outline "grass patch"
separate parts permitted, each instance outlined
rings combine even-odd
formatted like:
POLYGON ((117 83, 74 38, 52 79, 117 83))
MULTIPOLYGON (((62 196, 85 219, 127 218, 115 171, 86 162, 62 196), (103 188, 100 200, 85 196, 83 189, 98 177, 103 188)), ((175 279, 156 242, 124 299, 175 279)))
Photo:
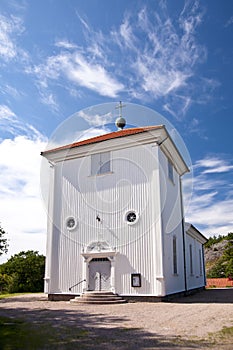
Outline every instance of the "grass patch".
POLYGON ((233 326, 231 327, 226 327, 224 326, 221 331, 214 333, 209 333, 210 339, 214 340, 214 342, 221 342, 222 344, 226 344, 233 343, 233 326))
POLYGON ((2 350, 25 349, 40 349, 44 344, 43 336, 41 338, 41 332, 31 328, 30 325, 22 321, 3 317, 0 317, 0 347, 2 350))
POLYGON ((3 293, 5 294, 0 294, 0 299, 10 298, 13 297, 23 295, 30 294, 32 293, 3 293))
MULTIPOLYGON (((75 344, 81 344, 82 339, 87 338, 89 334, 88 330, 82 329, 78 329, 66 327, 60 327, 56 329, 47 323, 43 324, 31 324, 22 320, 17 319, 13 319, 5 317, 0 317, 0 350, 23 350, 57 349, 73 349, 75 344)), ((82 346, 77 348, 82 349, 82 346)))

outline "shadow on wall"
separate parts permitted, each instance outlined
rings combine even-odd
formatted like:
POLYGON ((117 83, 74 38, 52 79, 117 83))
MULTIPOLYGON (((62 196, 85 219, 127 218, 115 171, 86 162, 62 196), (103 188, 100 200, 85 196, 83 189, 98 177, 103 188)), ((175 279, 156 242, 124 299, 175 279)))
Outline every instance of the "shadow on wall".
MULTIPOLYGON (((117 264, 119 271, 124 271, 124 273, 122 273, 116 274, 116 286, 120 285, 122 286, 123 285, 123 281, 124 275, 128 274, 127 275, 128 281, 127 285, 129 290, 128 293, 132 294, 133 293, 136 295, 140 293, 142 294, 146 294, 151 289, 151 285, 141 274, 141 287, 137 287, 131 288, 131 274, 135 274, 139 273, 140 275, 140 271, 136 271, 131 264, 129 260, 126 256, 122 254, 118 254, 117 257, 117 264)), ((117 290, 116 292, 120 294, 122 294, 122 292, 117 290)))

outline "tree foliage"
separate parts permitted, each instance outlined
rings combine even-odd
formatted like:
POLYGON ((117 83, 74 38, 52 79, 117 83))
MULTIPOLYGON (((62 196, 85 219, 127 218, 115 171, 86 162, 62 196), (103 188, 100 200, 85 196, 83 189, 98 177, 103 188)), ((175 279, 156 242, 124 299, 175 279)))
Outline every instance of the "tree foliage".
POLYGON ((7 253, 8 251, 8 242, 7 238, 5 238, 6 233, 2 227, 1 226, 0 224, 0 257, 3 253, 7 253))
POLYGON ((208 278, 233 277, 233 233, 230 233, 226 236, 221 236, 213 238, 211 245, 209 247, 213 246, 214 244, 223 241, 221 240, 226 240, 227 242, 225 249, 222 255, 216 262, 212 268, 210 270, 207 275, 208 278))
POLYGON ((205 244, 205 248, 209 248, 215 244, 220 242, 225 239, 226 239, 226 236, 220 235, 216 236, 215 234, 214 236, 210 237, 206 243, 205 244))
POLYGON ((37 251, 30 251, 25 252, 23 251, 13 256, 5 263, 0 266, 0 286, 2 290, 6 290, 11 293, 16 292, 39 292, 43 291, 43 282, 45 266, 45 258, 43 255, 39 255, 37 251))

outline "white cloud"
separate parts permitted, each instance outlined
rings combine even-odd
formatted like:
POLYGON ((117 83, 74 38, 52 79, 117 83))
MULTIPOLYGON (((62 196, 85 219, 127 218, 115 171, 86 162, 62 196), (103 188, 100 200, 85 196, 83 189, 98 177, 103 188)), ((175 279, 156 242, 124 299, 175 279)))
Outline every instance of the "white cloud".
POLYGON ((0 105, 0 128, 1 126, 5 133, 6 132, 14 136, 24 134, 30 136, 36 132, 36 130, 30 125, 26 123, 15 115, 15 113, 6 105, 0 105))
POLYGON ((57 101, 56 96, 51 92, 44 92, 44 90, 42 89, 40 89, 40 99, 42 103, 50 107, 53 111, 58 112, 59 110, 59 105, 57 101))
POLYGON ((4 105, 0 105, 0 120, 8 120, 12 118, 10 117, 15 117, 15 114, 8 106, 4 105))
POLYGON ((11 96, 15 98, 16 99, 23 95, 23 92, 18 90, 14 87, 8 84, 2 84, 1 89, 2 94, 10 95, 11 96))
MULTIPOLYGON (((193 101, 191 97, 196 89, 196 82, 193 81, 196 76, 195 66, 200 63, 206 60, 206 51, 205 47, 199 44, 196 35, 197 28, 201 23, 203 18, 203 14, 197 1, 192 2, 194 3, 185 4, 184 8, 177 20, 176 24, 170 17, 166 8, 166 2, 160 2, 156 11, 149 12, 146 7, 142 8, 136 17, 134 13, 125 17, 120 26, 116 29, 111 31, 111 38, 123 53, 127 61, 122 63, 127 67, 126 76, 130 85, 128 90, 132 96, 141 99, 149 98, 158 99, 164 99, 164 109, 173 115, 179 115, 179 118, 183 117, 187 112, 193 101)), ((199 78, 203 83, 201 85, 203 90, 210 85, 213 89, 218 85, 200 77, 199 78)))
POLYGON ((207 168, 201 172, 203 173, 201 174, 216 173, 220 173, 227 172, 233 169, 233 165, 232 165, 228 162, 226 160, 213 157, 209 158, 205 158, 196 162, 194 168, 207 168))
POLYGON ((8 17, 1 15, 0 16, 0 59, 4 59, 2 60, 7 61, 17 58, 15 59, 21 59, 26 57, 27 56, 26 52, 17 46, 15 38, 16 36, 21 35, 24 30, 23 23, 21 19, 21 18, 13 16, 8 17))
MULTIPOLYGON (((104 97, 116 98, 120 94, 126 94, 131 98, 147 101, 161 99, 165 110, 179 119, 183 118, 186 114, 193 102, 200 103, 206 103, 206 99, 210 98, 210 89, 216 89, 218 83, 212 79, 197 76, 197 65, 206 60, 206 48, 199 43, 196 35, 198 26, 203 22, 203 14, 199 1, 186 2, 183 9, 177 14, 176 18, 171 18, 166 6, 166 0, 158 3, 157 9, 150 11, 145 6, 138 12, 134 11, 125 13, 121 22, 116 28, 111 28, 105 33, 98 29, 93 30, 86 16, 82 16, 76 12, 78 18, 82 26, 85 41, 80 45, 65 38, 56 41, 55 46, 60 52, 46 58, 44 62, 26 70, 27 72, 36 76, 38 86, 42 96, 50 95, 50 85, 56 83, 63 87, 70 86, 71 96, 76 96, 73 92, 75 87, 86 88, 104 97)), ((42 99, 43 103, 50 103, 52 99, 42 99)), ((55 95, 51 102, 56 101, 55 95)), ((55 103, 50 105, 55 109, 55 103)))
POLYGON ((116 97, 120 91, 125 87, 114 78, 111 75, 101 64, 92 62, 85 57, 79 52, 77 50, 73 53, 64 52, 59 55, 49 57, 45 65, 41 65, 34 68, 34 69, 30 71, 37 75, 40 81, 40 85, 42 83, 44 87, 47 87, 47 83, 48 79, 58 80, 60 78, 64 77, 76 85, 84 87, 96 92, 103 96, 116 97))
POLYGON ((129 48, 135 49, 135 39, 136 39, 133 33, 133 31, 128 18, 125 18, 123 22, 120 26, 120 34, 123 40, 125 45, 129 48))
MULTIPOLYGON (((40 165, 41 161, 40 152, 45 148, 46 140, 36 131, 34 137, 30 138, 27 136, 18 136, 13 139, 6 139, 0 143, 0 186, 1 200, 0 204, 1 220, 2 227, 7 231, 10 242, 8 257, 20 251, 29 249, 38 250, 45 254, 46 228, 46 216, 40 196, 40 165)), ((3 256, 0 260, 5 260, 7 256, 3 256)))
POLYGON ((91 30, 87 22, 88 21, 84 19, 78 12, 77 10, 76 13, 76 14, 82 24, 89 33, 91 30))
POLYGON ((106 128, 91 128, 86 130, 84 130, 86 131, 82 133, 78 139, 78 141, 86 140, 87 139, 102 135, 106 134, 110 132, 110 130, 106 128))
POLYGON ((221 234, 225 235, 233 231, 233 219, 232 215, 233 211, 233 198, 226 200, 219 200, 216 193, 213 192, 208 195, 202 195, 198 194, 192 198, 187 217, 189 222, 191 222, 199 227, 202 227, 202 232, 208 237, 214 234, 221 234))
MULTIPOLYGON (((195 175, 193 181, 193 193, 191 201, 188 203, 188 207, 186 211, 186 220, 197 226, 208 237, 214 234, 220 234, 225 235, 233 231, 233 195, 231 179, 227 177, 222 177, 222 173, 232 172, 233 166, 228 162, 218 157, 206 157, 197 161, 193 166, 195 175)), ((190 190, 190 181, 186 183, 184 179, 184 190, 185 194, 189 194, 190 190)))
MULTIPOLYGON (((190 14, 185 12, 179 19, 180 27, 184 32, 179 33, 172 23, 165 11, 163 14, 164 18, 157 13, 150 20, 145 10, 144 9, 140 17, 140 23, 151 45, 149 47, 145 46, 143 55, 147 60, 141 59, 146 73, 141 75, 145 82, 145 87, 149 77, 148 73, 151 72, 154 79, 161 82, 161 88, 159 92, 162 94, 167 94, 184 86, 193 74, 191 67, 195 65, 199 60, 204 48, 197 43, 193 34, 197 25, 194 18, 198 15, 194 13, 190 14)), ((158 88, 152 86, 151 92, 158 93, 158 88)))
POLYGON ((77 45, 70 42, 66 40, 60 40, 56 42, 55 45, 56 46, 61 48, 70 49, 76 49, 77 47, 77 45))
POLYGON ((112 122, 113 118, 113 116, 111 112, 101 115, 97 114, 85 113, 85 111, 80 111, 79 113, 78 111, 78 116, 87 121, 89 125, 93 126, 97 126, 104 125, 108 123, 112 122))

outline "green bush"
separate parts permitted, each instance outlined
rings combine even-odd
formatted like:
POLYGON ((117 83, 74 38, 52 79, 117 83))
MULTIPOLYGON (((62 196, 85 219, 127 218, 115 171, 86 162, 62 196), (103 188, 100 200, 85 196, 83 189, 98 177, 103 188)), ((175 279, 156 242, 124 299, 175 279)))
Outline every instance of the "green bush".
POLYGON ((45 258, 43 255, 39 255, 37 251, 30 251, 24 252, 24 251, 13 256, 5 263, 0 266, 0 275, 8 277, 2 277, 2 289, 6 292, 12 293, 21 292, 39 292, 43 291, 44 282, 43 282, 45 266, 45 258))

